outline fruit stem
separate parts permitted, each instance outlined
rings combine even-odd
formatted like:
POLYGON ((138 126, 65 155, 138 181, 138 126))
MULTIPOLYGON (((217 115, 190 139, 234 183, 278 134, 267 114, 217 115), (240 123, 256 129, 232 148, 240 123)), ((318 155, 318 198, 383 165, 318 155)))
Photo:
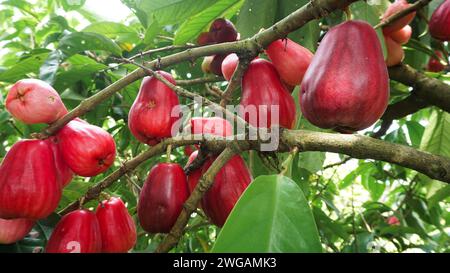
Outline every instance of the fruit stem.
POLYGON ((352 19, 352 15, 351 10, 349 6, 347 6, 344 10, 346 17, 346 19, 347 21, 352 19))
POLYGON ((168 145, 166 153, 167 160, 166 158, 167 161, 165 162, 170 163, 171 161, 171 155, 172 145, 168 145))

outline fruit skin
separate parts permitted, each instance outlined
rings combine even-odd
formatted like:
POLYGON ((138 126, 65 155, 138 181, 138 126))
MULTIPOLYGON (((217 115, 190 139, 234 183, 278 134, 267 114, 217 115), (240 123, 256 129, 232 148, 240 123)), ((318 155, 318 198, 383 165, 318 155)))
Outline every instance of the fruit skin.
MULTIPOLYGON (((201 201, 201 205, 206 215, 210 218, 212 223, 220 227, 222 227, 237 201, 245 190, 252 180, 251 174, 244 161, 239 155, 236 155, 227 162, 217 174, 214 179, 214 182, 210 189, 204 194, 201 201)), ((214 157, 207 160, 201 169, 198 169, 191 173, 188 178, 190 191, 192 192, 199 180, 202 174, 204 174, 214 161, 216 157, 214 157)), ((196 155, 192 154, 190 158, 191 162, 195 159, 196 155)))
MULTIPOLYGON (((444 65, 437 59, 433 57, 430 57, 427 67, 427 70, 433 72, 440 72, 444 70, 445 69, 445 65, 444 65)), ((436 49, 435 53, 438 57, 443 58, 443 55, 441 51, 437 51, 436 49)))
POLYGON ((270 62, 262 59, 256 59, 251 61, 247 70, 243 75, 242 84, 242 96, 240 105, 248 109, 253 108, 250 106, 256 106, 256 115, 246 114, 242 108, 238 114, 255 127, 264 127, 269 128, 274 125, 279 125, 285 128, 292 129, 295 124, 296 110, 294 99, 281 83, 279 76, 274 67, 270 62), (279 122, 272 124, 272 112, 271 105, 279 106, 279 122), (267 106, 266 112, 258 106, 267 106))
POLYGON ((209 35, 211 39, 212 40, 216 43, 231 42, 236 41, 238 37, 238 34, 236 29, 232 22, 226 19, 222 18, 217 18, 211 25, 209 31, 209 35))
MULTIPOLYGON (((202 173, 202 167, 200 167, 190 172, 190 173, 187 177, 187 181, 189 193, 191 194, 193 191, 198 182, 201 177, 202 173)), ((196 150, 190 155, 188 159, 187 166, 189 166, 195 159, 198 155, 198 150, 196 150)))
POLYGON ((214 42, 211 38, 209 32, 203 32, 198 36, 197 40, 197 44, 201 46, 211 44, 215 43, 214 42))
POLYGON ((11 244, 21 240, 30 232, 35 223, 34 221, 27 219, 16 219, 8 220, 0 218, 0 244, 11 244))
MULTIPOLYGON (((131 132, 140 142, 150 145, 154 145, 158 143, 163 139, 172 136, 172 126, 178 121, 179 116, 172 115, 172 111, 179 105, 179 101, 175 92, 157 79, 153 77, 145 77, 142 82, 139 92, 130 110, 128 118, 128 125, 131 132)), ((162 71, 156 71, 174 85, 175 81, 169 73, 162 71)))
POLYGON ((220 55, 214 55, 210 64, 209 68, 210 72, 218 76, 223 76, 221 66, 222 68, 222 63, 226 56, 227 55, 218 54, 220 55))
POLYGON ((70 168, 75 174, 86 177, 91 177, 99 174, 107 170, 114 162, 116 154, 116 146, 113 137, 107 132, 101 128, 79 120, 72 120, 57 133, 57 137, 59 142, 59 147, 65 161, 70 168))
POLYGON ((401 223, 399 219, 395 216, 392 216, 388 217, 386 221, 388 223, 386 224, 393 225, 397 225, 397 226, 401 225, 401 223))
POLYGON ((150 233, 168 233, 176 221, 182 209, 184 203, 188 197, 188 192, 186 176, 181 166, 175 163, 159 163, 152 168, 144 185, 140 194, 138 206, 138 214, 141 226, 145 230, 150 233))
POLYGON ((296 43, 291 40, 286 38, 287 39, 280 39, 273 42, 267 47, 266 52, 269 58, 275 67, 281 78, 285 83, 291 86, 295 86, 300 84, 302 80, 307 69, 312 61, 313 55, 308 49, 296 43))
POLYGON ((412 34, 412 28, 408 25, 406 26, 400 30, 392 33, 390 34, 389 35, 390 38, 397 43, 403 45, 407 43, 410 39, 412 34))
POLYGON ((230 122, 222 118, 218 117, 193 117, 190 122, 191 130, 191 134, 196 134, 211 135, 222 136, 224 137, 233 135, 233 130, 232 126, 230 122))
POLYGON ((403 49, 401 45, 397 43, 389 37, 385 35, 385 40, 387 51, 386 65, 389 67, 397 65, 401 63, 405 56, 404 50, 403 49))
POLYGON ((202 62, 201 67, 202 71, 206 74, 212 73, 210 67, 212 62, 214 58, 214 56, 207 56, 206 58, 205 56, 202 62))
POLYGON ((96 216, 98 220, 102 239, 102 253, 126 253, 135 245, 137 236, 136 231, 136 227, 131 216, 128 211, 125 205, 120 198, 112 197, 108 200, 104 200, 98 206, 96 212, 96 216))
POLYGON ((184 152, 185 156, 189 157, 195 150, 194 149, 191 145, 188 145, 184 147, 184 152))
POLYGON ((233 53, 226 56, 221 65, 221 70, 224 77, 227 81, 230 81, 232 76, 238 65, 239 61, 239 57, 234 53, 233 53))
POLYGON ((67 110, 62 101, 58 93, 47 83, 37 79, 22 79, 15 83, 11 88, 7 96, 5 104, 6 108, 11 115, 22 122, 27 124, 48 123, 48 124, 52 123, 66 114, 67 110))
POLYGON ((21 218, 26 218, 35 220, 45 218, 51 214, 57 207, 62 195, 61 185, 57 180, 57 178, 52 150, 47 141, 41 140, 20 140, 13 145, 6 155, 0 168, 0 218, 6 219, 21 218))
POLYGON ((376 33, 370 25, 362 21, 347 21, 331 29, 324 37, 303 80, 300 97, 300 105, 303 114, 311 123, 321 128, 332 129, 347 133, 364 129, 370 126, 380 118, 387 107, 389 96, 389 85, 388 72, 384 60, 381 46, 376 33))
MULTIPOLYGON (((383 32, 386 34, 392 33, 400 30, 407 25, 414 19, 416 12, 413 12, 409 14, 394 22, 388 26, 383 27, 383 32)), ((411 5, 405 0, 396 0, 394 3, 390 4, 383 15, 381 20, 382 22, 384 21, 389 17, 409 7, 411 5)))
POLYGON ((430 35, 434 38, 443 41, 450 41, 450 0, 445 0, 433 13, 430 19, 429 23, 429 27, 430 35))
POLYGON ((71 181, 73 177, 73 173, 72 171, 64 160, 63 156, 60 150, 57 137, 53 136, 52 136, 50 137, 49 137, 47 141, 48 141, 53 153, 55 164, 57 179, 61 185, 63 187, 67 186, 71 181))
POLYGON ((94 213, 87 210, 78 210, 71 212, 64 216, 62 218, 53 231, 47 244, 45 252, 50 253, 100 253, 102 248, 102 241, 99 223, 94 213))

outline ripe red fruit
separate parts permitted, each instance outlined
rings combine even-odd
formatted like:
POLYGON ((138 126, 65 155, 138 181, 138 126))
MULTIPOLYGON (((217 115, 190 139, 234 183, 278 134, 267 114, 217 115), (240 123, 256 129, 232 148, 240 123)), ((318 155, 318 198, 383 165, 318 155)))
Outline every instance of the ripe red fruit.
POLYGON ((387 224, 392 225, 399 225, 401 224, 399 220, 396 216, 390 216, 392 217, 388 217, 387 222, 387 224))
POLYGON ((285 128, 292 129, 295 123, 296 109, 294 99, 290 94, 283 86, 280 80, 279 76, 274 67, 270 62, 262 59, 254 59, 250 64, 242 79, 242 96, 240 105, 245 109, 240 109, 239 114, 252 125, 256 127, 264 127, 269 128, 274 125, 278 125, 285 128), (278 113, 271 113, 277 109, 272 109, 272 105, 278 107, 278 113), (278 122, 271 120, 277 118, 278 115, 278 122))
POLYGON ((450 1, 444 0, 444 2, 439 5, 432 15, 429 22, 429 27, 430 35, 434 38, 443 41, 450 41, 450 1))
POLYGON ((51 214, 56 208, 61 198, 61 186, 57 179, 53 154, 52 150, 47 141, 39 140, 21 140, 14 144, 6 155, 0 168, 0 218, 8 219, 19 218, 38 219, 45 218, 51 214))
POLYGON ((222 137, 233 135, 233 130, 232 126, 229 121, 219 117, 193 117, 190 122, 191 128, 191 134, 198 134, 209 135, 224 136, 222 137))
MULTIPOLYGON (((383 28, 383 33, 387 34, 401 30, 401 29, 407 25, 414 19, 416 12, 412 12, 405 16, 400 19, 397 20, 391 24, 383 28)), ((389 17, 409 7, 411 5, 405 0, 396 0, 394 3, 390 4, 386 11, 385 12, 382 17, 382 22, 386 20, 389 17)))
POLYGON ((214 42, 211 38, 209 32, 203 32, 198 36, 197 40, 197 44, 201 46, 209 44, 213 44, 214 42))
POLYGON ((232 53, 225 57, 225 58, 222 62, 221 66, 221 70, 224 77, 227 81, 230 81, 238 65, 239 61, 239 57, 234 53, 232 53))
POLYGON ((102 242, 102 252, 107 253, 126 253, 135 245, 137 236, 136 231, 136 227, 130 214, 121 199, 113 197, 108 200, 104 200, 97 206, 96 214, 100 227, 102 242))
MULTIPOLYGON (((433 57, 430 57, 427 67, 427 70, 433 72, 439 72, 445 69, 445 65, 441 63, 441 61, 440 60, 433 57)), ((439 58, 443 58, 443 55, 441 51, 435 51, 435 53, 439 58)))
POLYGON ((397 65, 401 63, 404 58, 405 54, 403 49, 402 46, 387 36, 384 36, 385 40, 387 51, 386 65, 389 67, 397 65))
MULTIPOLYGON (((201 178, 202 172, 202 167, 200 167, 196 169, 190 172, 190 173, 187 177, 187 181, 189 193, 192 193, 200 178, 201 178)), ((196 150, 189 156, 187 166, 189 166, 195 159, 198 155, 198 150, 196 150)))
POLYGON ((54 158, 55 162, 55 166, 56 170, 57 180, 61 185, 63 187, 64 187, 70 183, 73 177, 73 173, 71 169, 69 167, 64 160, 63 156, 58 145, 58 141, 57 137, 52 136, 46 141, 48 141, 53 153, 54 158))
POLYGON ((410 39, 412 34, 412 28, 408 25, 406 26, 400 30, 392 33, 390 34, 389 35, 390 38, 397 43, 402 45, 407 43, 410 39))
POLYGON ((220 55, 214 55, 210 64, 209 68, 210 72, 214 74, 219 76, 223 76, 221 66, 222 68, 222 63, 226 56, 227 55, 223 55, 219 54, 220 55))
POLYGON ((303 80, 300 98, 300 106, 305 117, 313 124, 319 127, 348 133, 364 129, 370 126, 380 118, 387 107, 389 95, 389 84, 387 68, 384 60, 381 46, 376 33, 370 24, 362 21, 347 21, 331 29, 324 37, 303 80))
POLYGON ((11 244, 21 240, 30 232, 35 222, 31 220, 27 219, 16 219, 8 220, 0 218, 0 244, 11 244))
POLYGON ((52 123, 66 114, 67 110, 62 101, 58 93, 49 85, 41 80, 33 79, 23 79, 15 83, 10 90, 7 96, 5 104, 6 108, 11 114, 13 117, 27 124, 46 123, 52 123))
POLYGON ((138 209, 138 214, 141 226, 145 230, 150 233, 168 233, 176 221, 182 209, 184 203, 188 197, 188 192, 186 176, 181 166, 175 163, 159 163, 152 168, 144 185, 140 194, 138 209))
POLYGON ((273 42, 267 47, 266 52, 271 61, 275 67, 280 76, 283 81, 289 85, 294 86, 299 85, 303 79, 304 75, 312 60, 313 54, 309 50, 294 42, 287 38, 285 39, 280 39, 273 42))
MULTIPOLYGON (((179 118, 179 114, 176 110, 179 105, 179 101, 175 92, 160 81, 153 77, 145 77, 142 82, 138 95, 131 108, 129 114, 129 120, 128 125, 133 135, 141 142, 150 145, 154 145, 158 143, 163 139, 172 136, 172 128, 179 118)), ((169 73, 162 71, 156 71, 162 76, 175 85, 175 81, 169 73)))
POLYGON ((211 38, 215 43, 232 42, 237 40, 238 36, 238 34, 235 27, 232 22, 228 20, 223 18, 219 18, 214 21, 211 25, 209 31, 209 35, 211 38))
POLYGON ((59 147, 64 159, 64 160, 73 172, 81 176, 90 177, 97 175, 107 170, 114 163, 116 152, 114 138, 107 132, 101 128, 80 120, 72 120, 57 133, 57 137, 59 141, 59 147))
POLYGON ((46 247, 46 253, 100 253, 102 248, 102 241, 99 223, 94 213, 86 210, 76 210, 64 216, 57 225, 53 231, 46 247))
POLYGON ((191 145, 188 145, 184 147, 184 152, 185 156, 189 157, 195 150, 194 149, 191 145))
MULTIPOLYGON (((240 197, 252 180, 250 172, 245 164, 244 160, 238 155, 232 157, 217 174, 214 179, 214 182, 210 189, 206 192, 201 201, 201 206, 206 214, 216 226, 222 227, 234 206, 240 197)), ((192 192, 199 180, 202 174, 206 172, 213 162, 215 158, 212 158, 205 162, 202 168, 196 170, 190 174, 188 179, 190 192, 192 192)), ((197 154, 192 154, 190 158, 190 163, 194 160, 197 154)))

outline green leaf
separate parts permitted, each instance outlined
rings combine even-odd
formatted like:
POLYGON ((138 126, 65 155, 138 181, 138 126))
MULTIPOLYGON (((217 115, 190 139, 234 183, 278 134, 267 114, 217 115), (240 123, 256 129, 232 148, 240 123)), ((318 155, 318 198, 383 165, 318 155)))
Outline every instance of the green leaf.
POLYGON ((138 33, 132 28, 123 24, 114 22, 103 21, 101 22, 96 22, 84 28, 81 32, 86 32, 102 34, 111 39, 117 39, 118 41, 132 43, 139 43, 139 38, 138 33))
POLYGON ((316 225, 310 208, 300 188, 291 179, 276 175, 262 176, 255 179, 249 186, 235 206, 219 235, 212 251, 218 253, 239 252, 243 253, 262 252, 321 252, 322 250, 316 225))
POLYGON ((200 33, 205 30, 212 20, 220 17, 224 17, 224 14, 234 15, 235 12, 241 7, 245 0, 219 0, 213 5, 191 17, 187 20, 182 23, 175 35, 174 44, 184 44, 192 40, 197 38, 200 33))
POLYGON ((425 128, 419 122, 413 121, 407 121, 406 124, 408 131, 409 137, 411 141, 412 146, 417 147, 421 146, 420 145, 420 142, 422 138, 425 128))
POLYGON ((75 10, 80 8, 85 4, 86 0, 62 0, 61 3, 63 7, 64 10, 67 11, 75 10))
POLYGON ((242 39, 250 37, 259 32, 260 28, 267 28, 274 24, 275 22, 277 7, 277 0, 246 0, 241 9, 238 17, 236 25, 237 29, 240 34, 242 39))
POLYGON ((428 200, 429 206, 430 208, 436 206, 438 203, 439 202, 446 199, 446 198, 450 197, 450 185, 446 185, 435 192, 428 200))
POLYGON ((49 54, 47 53, 42 53, 34 55, 25 59, 24 59, 15 65, 4 71, 0 73, 0 81, 7 82, 14 82, 22 78, 26 78, 28 73, 38 73, 40 66, 44 63, 46 59, 49 54))
POLYGON ((144 39, 144 44, 149 45, 153 43, 153 39, 158 35, 161 30, 161 26, 159 25, 158 21, 154 20, 149 26, 146 31, 144 39))
POLYGON ((54 81, 56 73, 63 58, 62 53, 60 50, 56 50, 51 53, 48 56, 46 60, 42 66, 40 67, 40 71, 39 78, 44 81, 52 85, 54 81))
POLYGON ((80 32, 76 32, 65 36, 60 40, 58 48, 64 53, 68 56, 74 55, 74 54, 88 50, 100 50, 109 52, 119 56, 121 55, 121 50, 119 46, 110 39, 101 34, 96 33, 80 32))
POLYGON ((372 163, 362 163, 354 170, 347 175, 346 176, 343 180, 340 181, 338 185, 339 189, 343 189, 351 185, 356 179, 356 178, 369 169, 374 167, 372 163))
POLYGON ((323 164, 325 160, 325 153, 323 152, 303 152, 299 154, 298 168, 303 168, 307 170, 312 173, 316 173, 318 171, 322 169, 323 164))

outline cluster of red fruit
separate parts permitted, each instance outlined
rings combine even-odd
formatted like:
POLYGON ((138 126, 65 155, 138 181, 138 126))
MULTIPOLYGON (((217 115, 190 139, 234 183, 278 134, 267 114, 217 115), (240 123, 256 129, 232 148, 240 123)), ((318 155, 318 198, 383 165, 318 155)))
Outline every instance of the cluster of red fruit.
MULTIPOLYGON (((436 39, 440 41, 450 41, 450 0, 445 0, 433 13, 430 19, 429 24, 429 31, 431 36, 436 39)), ((439 60, 444 58, 442 51, 435 51, 436 56, 437 58, 434 57, 430 58, 428 65, 428 70, 434 72, 439 72, 445 69, 445 65, 439 60)))
MULTIPOLYGON (((74 174, 87 177, 94 176, 107 170, 114 161, 116 152, 115 143, 111 135, 104 130, 79 119, 71 121, 59 131, 56 135, 44 140, 32 139, 21 140, 14 144, 6 155, 0 167, 0 222, 0 243, 12 243, 21 239, 29 232, 35 221, 49 216, 57 207, 62 195, 62 188, 69 184, 74 174)), ((39 80, 31 79, 19 80, 11 89, 6 99, 6 108, 14 118, 28 124, 44 123, 51 124, 66 114, 67 110, 57 92, 49 85, 39 80)))

